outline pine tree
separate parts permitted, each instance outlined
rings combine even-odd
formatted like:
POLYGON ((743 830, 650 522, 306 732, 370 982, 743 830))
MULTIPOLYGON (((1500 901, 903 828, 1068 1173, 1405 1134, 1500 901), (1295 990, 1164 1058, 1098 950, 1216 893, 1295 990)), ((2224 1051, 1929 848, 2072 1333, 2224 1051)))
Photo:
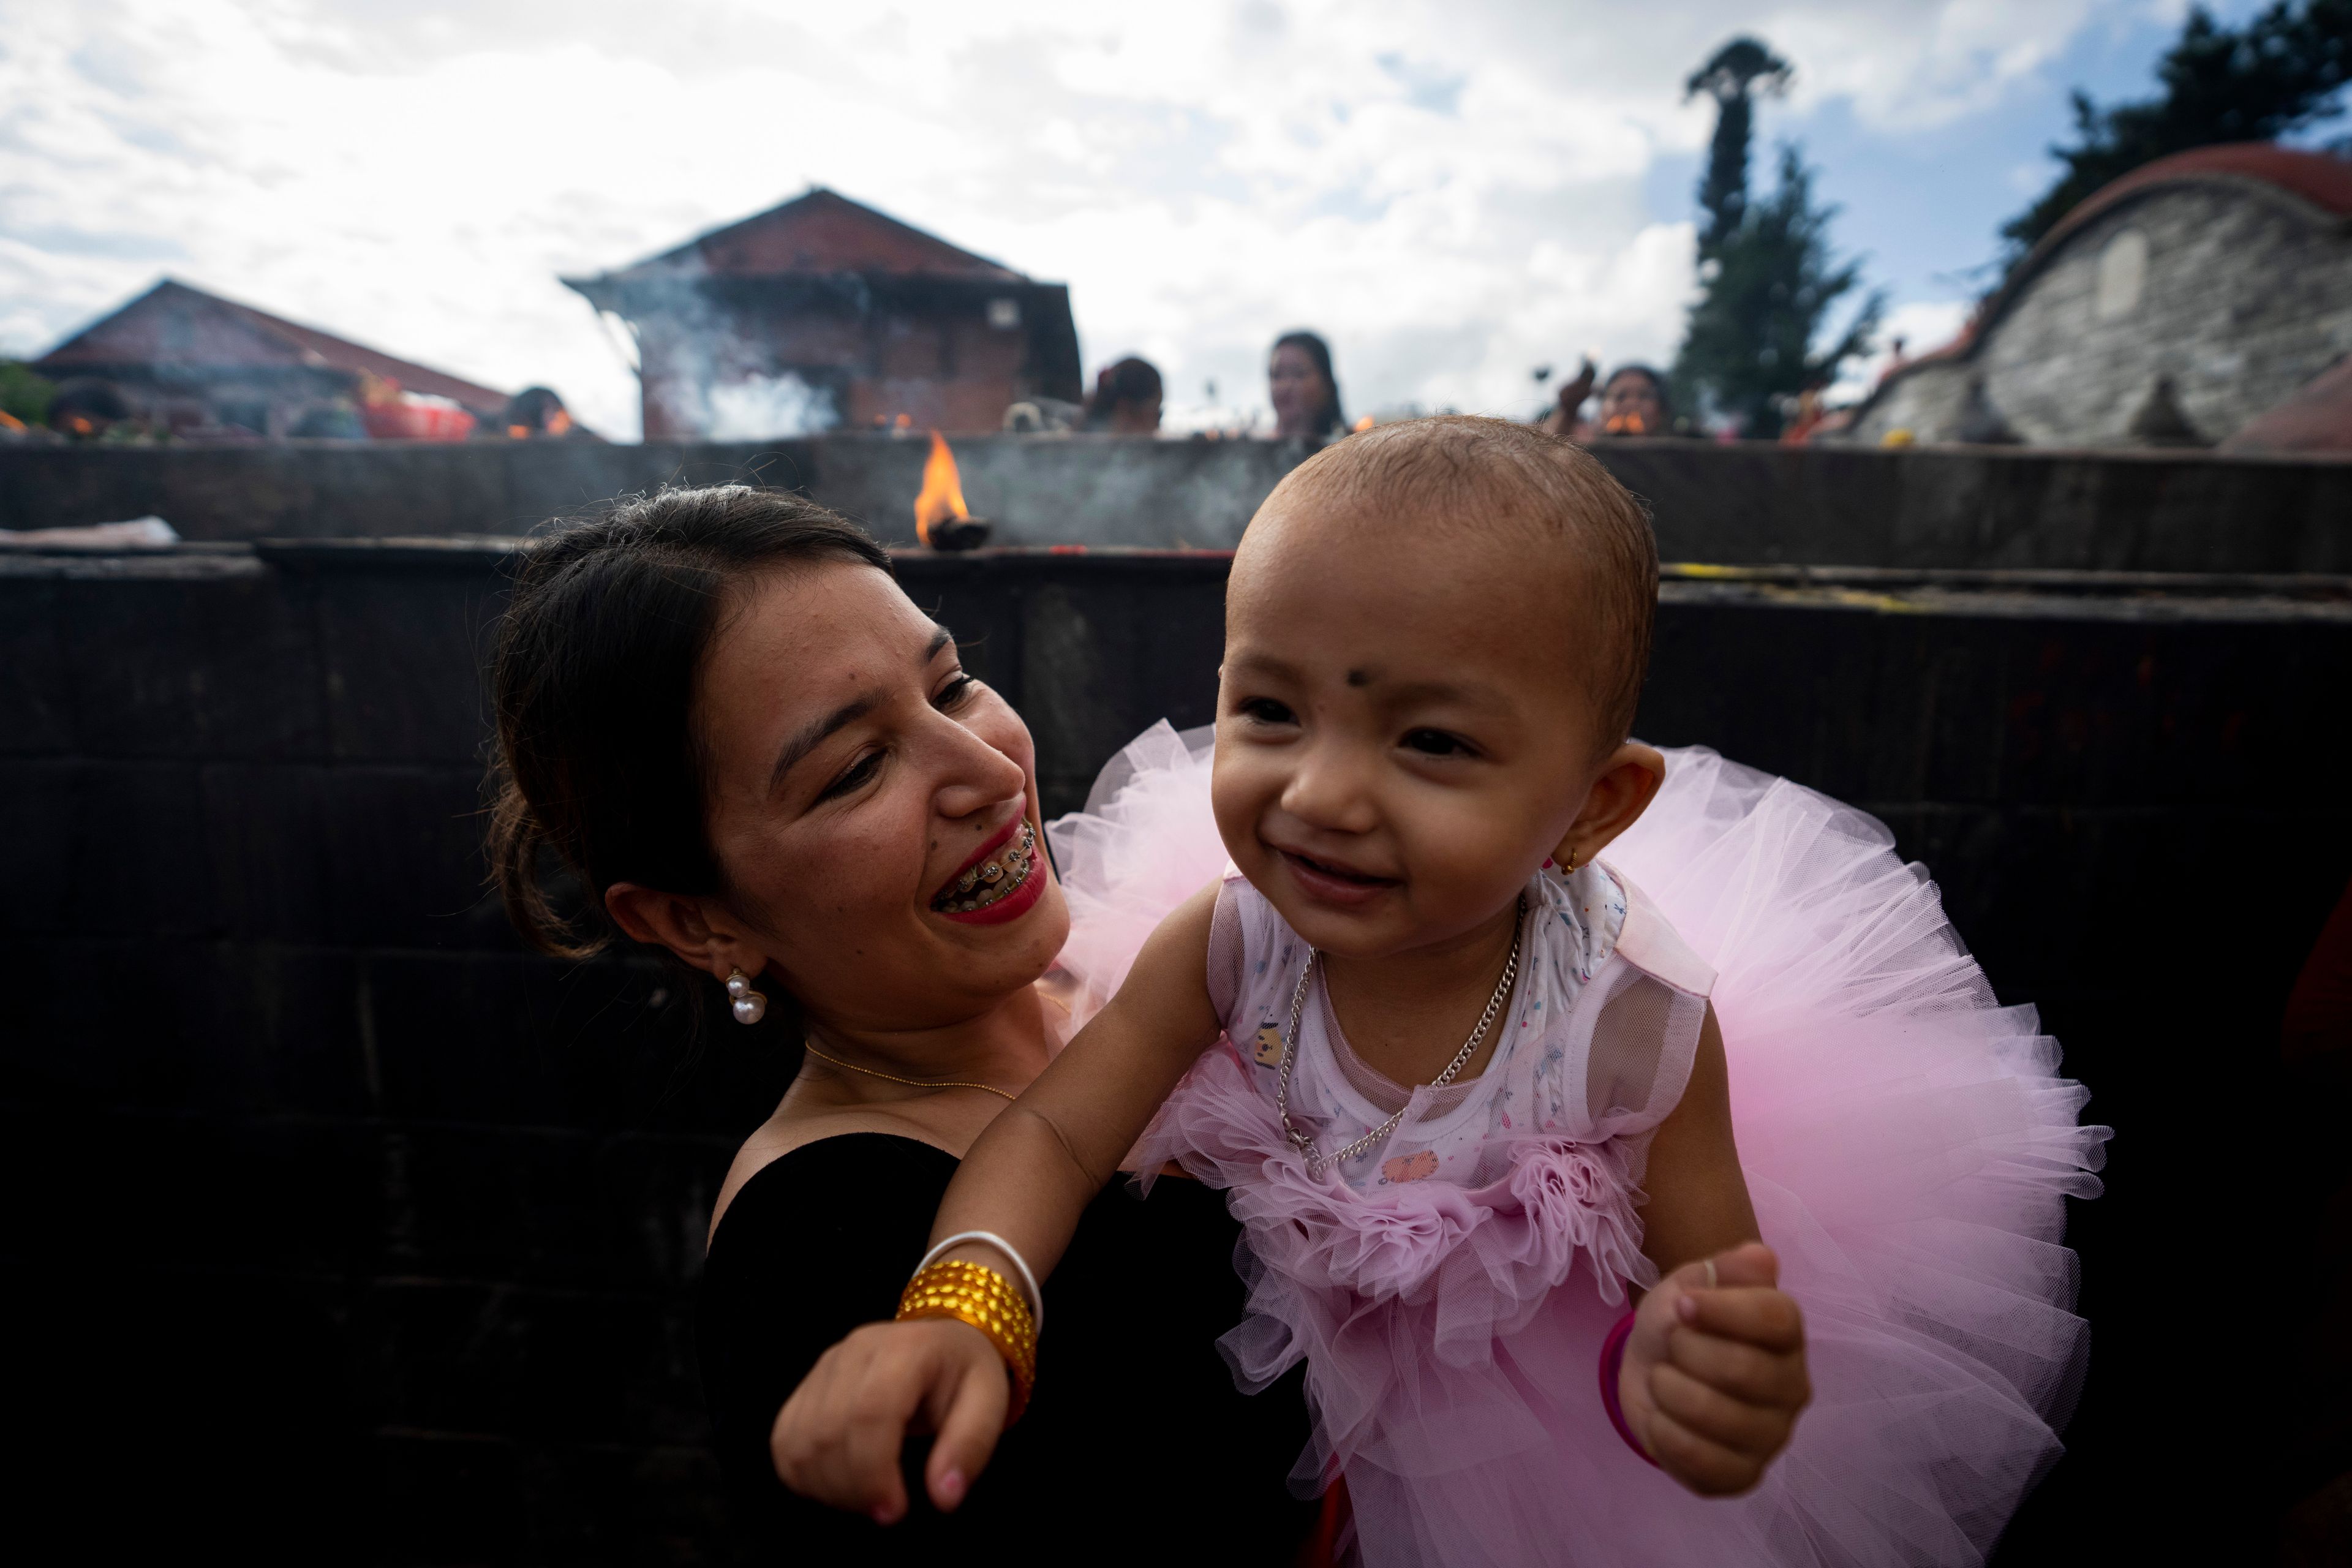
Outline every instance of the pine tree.
POLYGON ((1781 428, 1784 405, 1801 391, 1832 381, 1843 361, 1866 351, 1883 309, 1883 296, 1871 294, 1846 331, 1822 353, 1812 349, 1832 308, 1860 284, 1859 262, 1835 263, 1827 228, 1837 209, 1814 205, 1811 171, 1793 144, 1781 147, 1778 186, 1769 197, 1751 205, 1747 187, 1754 91, 1780 91, 1792 69, 1759 41, 1743 37, 1725 46, 1686 83, 1689 94, 1707 93, 1718 102, 1718 125, 1698 198, 1708 217, 1698 245, 1704 295, 1692 310, 1674 378, 1751 437, 1769 438, 1781 428))
POLYGON ((1739 229, 1745 214, 1752 122, 1752 97, 1759 92, 1776 96, 1784 91, 1793 68, 1757 39, 1742 37, 1731 40, 1685 81, 1685 99, 1704 92, 1717 100, 1718 114, 1707 167, 1697 197, 1709 221, 1698 238, 1701 260, 1712 258, 1722 242, 1739 229))
POLYGON ((2201 5, 2191 9, 2180 36, 2157 66, 2163 95, 2101 109, 2079 89, 2073 96, 2076 144, 2049 149, 2066 170, 2032 205, 2001 227, 2005 264, 2013 267, 2064 215, 2106 183, 2154 159, 2196 147, 2236 141, 2269 140, 2344 111, 2337 93, 2352 77, 2352 0, 2279 0, 2236 29, 2221 26, 2201 5))

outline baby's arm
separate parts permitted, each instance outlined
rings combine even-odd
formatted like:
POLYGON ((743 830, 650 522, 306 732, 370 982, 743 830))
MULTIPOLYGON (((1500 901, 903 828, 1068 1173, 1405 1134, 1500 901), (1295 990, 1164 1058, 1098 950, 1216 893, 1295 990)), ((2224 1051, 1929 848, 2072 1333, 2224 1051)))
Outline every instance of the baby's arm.
MULTIPOLYGON (((1213 884, 1182 904, 1149 937, 1118 994, 1014 1102, 974 1142, 943 1197, 931 1234, 935 1240, 970 1229, 1003 1237, 1042 1279, 1059 1259, 1087 1205, 1101 1191, 1181 1075, 1221 1031, 1207 989, 1207 956, 1217 889, 1213 884)), ((926 1467, 927 1490, 940 1510, 954 1510, 990 1458, 1009 1408, 1008 1375, 995 1348, 981 1331, 961 1321, 938 1319, 866 1325, 826 1352, 780 1410, 771 1434, 772 1456, 781 1480, 800 1494, 891 1523, 907 1510, 898 1459, 909 1426, 939 1434, 926 1467)), ((1009 1274, 1009 1262, 986 1245, 966 1244, 948 1253, 1009 1274)))
POLYGON ((1810 1399, 1801 1316, 1793 1299, 1777 1288, 1778 1259, 1762 1243, 1733 1137, 1725 1045, 1710 1005, 1684 1096, 1653 1136, 1645 1178, 1643 1251, 1659 1268, 1662 1282, 1641 1301, 1624 1355, 1618 1388, 1627 1424, 1663 1468, 1701 1495, 1733 1495, 1751 1489, 1790 1438, 1797 1415, 1810 1399))
MULTIPOLYGON (((1056 1264, 1087 1204, 1102 1190, 1182 1075, 1222 1030, 1207 988, 1207 954, 1218 886, 1212 884, 1180 906, 1146 941, 1121 988, 1052 1063, 975 1141, 944 1195, 931 1233, 934 1241, 966 1230, 988 1230, 1010 1242, 1042 1279, 1056 1264)), ((1005 1260, 983 1244, 965 1244, 946 1255, 1001 1268, 1005 1260)))
POLYGON ((1761 1237, 1735 1142, 1728 1094, 1728 1069, 1719 1025, 1711 1005, 1707 1010, 1683 1097, 1653 1134, 1644 1179, 1643 1250, 1663 1274, 1761 1237))

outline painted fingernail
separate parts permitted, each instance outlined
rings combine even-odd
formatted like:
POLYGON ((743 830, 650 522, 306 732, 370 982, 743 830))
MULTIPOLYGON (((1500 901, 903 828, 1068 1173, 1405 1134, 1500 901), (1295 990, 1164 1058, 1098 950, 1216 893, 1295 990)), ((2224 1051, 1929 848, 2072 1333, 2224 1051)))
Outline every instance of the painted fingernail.
POLYGON ((950 1468, 940 1476, 937 1489, 939 1502, 943 1509, 952 1509, 962 1500, 967 1484, 966 1479, 959 1469, 950 1468))
POLYGON ((1674 1304, 1676 1315, 1686 1323, 1695 1322, 1698 1314, 1698 1305, 1694 1297, 1686 1293, 1677 1297, 1674 1304))

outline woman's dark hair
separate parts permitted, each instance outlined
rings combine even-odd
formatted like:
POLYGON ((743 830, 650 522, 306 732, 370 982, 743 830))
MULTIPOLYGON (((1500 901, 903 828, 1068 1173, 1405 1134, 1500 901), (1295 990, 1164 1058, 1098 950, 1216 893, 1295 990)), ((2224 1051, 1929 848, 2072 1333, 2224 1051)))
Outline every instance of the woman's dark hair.
POLYGON ((1086 409, 1085 425, 1089 429, 1108 428, 1117 409, 1124 405, 1157 404, 1163 396, 1163 381, 1158 369, 1141 357, 1129 356, 1102 370, 1086 409))
POLYGON ((1313 433, 1319 437, 1342 433, 1346 427, 1329 349, 1325 340, 1313 331, 1299 330, 1284 333, 1274 342, 1271 353, 1286 346, 1297 347, 1308 355, 1330 392, 1326 405, 1318 415, 1313 433))
POLYGON ((692 724, 695 683, 728 593, 761 571, 835 559, 891 570, 887 552, 856 525, 801 496, 742 486, 667 489, 586 521, 560 522, 522 548, 490 669, 498 733, 488 847, 492 873, 512 922, 533 946, 556 956, 585 958, 612 941, 601 902, 606 888, 624 879, 687 896, 722 893, 725 882, 707 839, 703 758, 692 724), (558 866, 587 893, 585 921, 562 912, 549 884, 558 866))
POLYGON ((517 394, 510 401, 502 418, 502 425, 509 428, 520 426, 534 431, 545 431, 555 415, 568 412, 559 395, 547 386, 534 385, 517 394))

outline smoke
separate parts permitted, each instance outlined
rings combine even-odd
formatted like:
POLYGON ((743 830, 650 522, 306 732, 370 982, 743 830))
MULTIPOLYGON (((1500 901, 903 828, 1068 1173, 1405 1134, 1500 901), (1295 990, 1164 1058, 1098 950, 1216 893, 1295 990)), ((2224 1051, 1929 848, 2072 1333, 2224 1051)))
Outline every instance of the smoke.
MULTIPOLYGON (((700 255, 690 247, 629 269, 610 307, 628 327, 652 426, 677 436, 712 440, 761 441, 815 435, 838 426, 843 417, 839 392, 824 371, 780 363, 780 325, 771 311, 737 309, 711 293, 712 282, 700 255)), ((854 281, 844 297, 862 319, 869 303, 862 284, 854 281)))
POLYGON ((841 419, 832 391, 810 385, 796 374, 788 371, 775 375, 752 375, 728 384, 709 386, 705 393, 701 434, 713 440, 754 441, 814 435, 835 427, 841 419))

